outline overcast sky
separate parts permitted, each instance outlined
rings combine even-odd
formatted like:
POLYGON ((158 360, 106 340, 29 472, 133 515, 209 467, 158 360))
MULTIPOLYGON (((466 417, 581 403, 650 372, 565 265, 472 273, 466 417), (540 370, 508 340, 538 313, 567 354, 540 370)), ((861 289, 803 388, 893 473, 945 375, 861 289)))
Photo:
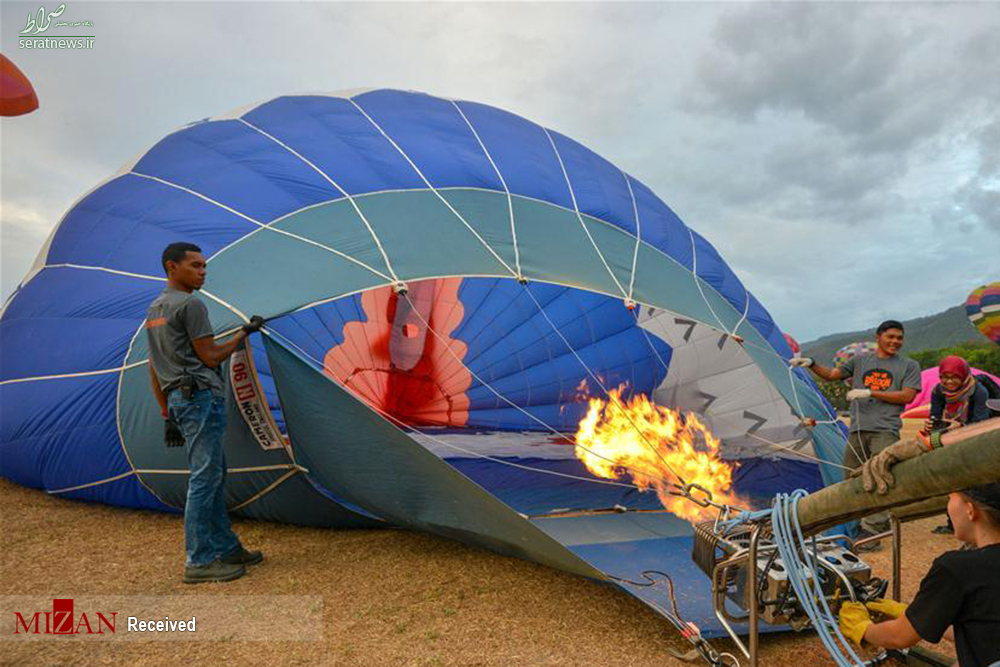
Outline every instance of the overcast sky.
MULTIPOLYGON (((651 187, 687 224, 708 238, 784 329, 803 341, 832 332, 863 328, 889 316, 905 320, 962 303, 971 289, 1000 276, 1000 4, 720 3, 628 4, 85 3, 68 0, 61 20, 94 22, 92 51, 19 50, 17 36, 40 3, 0 3, 0 48, 33 80, 42 108, 27 116, 0 119, 1 297, 12 293, 52 228, 76 199, 167 133, 186 123, 281 94, 367 87, 393 87, 488 103, 517 113, 579 140, 651 187)), ((75 34, 63 27, 46 34, 75 34)))

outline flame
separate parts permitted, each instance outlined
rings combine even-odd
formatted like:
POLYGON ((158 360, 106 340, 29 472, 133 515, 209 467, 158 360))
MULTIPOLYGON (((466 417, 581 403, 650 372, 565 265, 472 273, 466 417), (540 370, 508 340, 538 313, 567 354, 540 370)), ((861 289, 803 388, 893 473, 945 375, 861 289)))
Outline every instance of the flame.
MULTIPOLYGON (((670 494, 682 478, 687 483, 700 485, 711 492, 713 501, 726 504, 743 504, 732 491, 732 466, 720 458, 720 442, 695 414, 676 411, 653 403, 644 394, 637 394, 627 401, 621 397, 624 385, 609 391, 609 400, 590 398, 588 412, 579 424, 575 439, 575 454, 594 475, 609 479, 618 479, 627 473, 641 490, 654 489, 664 508, 682 518, 693 522, 712 518, 717 510, 702 507, 686 498, 670 494)), ((704 499, 704 492, 694 491, 695 498, 704 499)))

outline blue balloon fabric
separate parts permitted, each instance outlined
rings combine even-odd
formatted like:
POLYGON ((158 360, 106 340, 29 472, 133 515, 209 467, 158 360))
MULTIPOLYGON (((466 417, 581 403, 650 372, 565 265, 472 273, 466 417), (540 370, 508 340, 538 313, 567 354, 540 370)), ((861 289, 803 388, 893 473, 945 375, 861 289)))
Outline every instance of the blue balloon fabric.
MULTIPOLYGON (((597 154, 562 134, 490 105, 395 90, 370 90, 342 94, 285 96, 179 128, 79 200, 62 219, 0 317, 0 472, 5 478, 66 497, 170 512, 183 509, 186 480, 183 453, 163 448, 160 418, 150 389, 143 324, 147 306, 166 285, 159 254, 172 241, 190 241, 201 247, 210 267, 202 295, 219 336, 259 313, 269 322, 239 367, 255 366, 250 387, 232 391, 227 449, 229 508, 247 516, 327 526, 411 525, 600 578, 609 556, 574 528, 546 519, 567 510, 658 509, 654 494, 597 483, 566 443, 586 409, 585 398, 612 387, 701 415, 737 462, 736 487, 749 497, 838 482, 845 433, 806 372, 788 367, 789 349, 780 329, 707 240, 689 228, 646 186, 597 154), (260 398, 274 430, 267 440, 244 411, 243 389, 260 398), (436 502, 453 493, 483 516, 481 523, 436 502), (322 406, 339 405, 339 418, 322 406)), ((683 527, 667 522, 662 539, 686 539, 683 527)), ((248 377, 230 367, 230 379, 248 377)))

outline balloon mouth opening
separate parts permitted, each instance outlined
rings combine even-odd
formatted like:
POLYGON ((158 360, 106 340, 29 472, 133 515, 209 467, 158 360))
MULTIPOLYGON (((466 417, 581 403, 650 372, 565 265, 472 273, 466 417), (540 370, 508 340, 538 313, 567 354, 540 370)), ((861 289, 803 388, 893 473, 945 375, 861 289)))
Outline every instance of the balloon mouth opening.
MULTIPOLYGON (((526 285, 509 278, 457 276, 408 281, 406 293, 389 284, 323 302, 271 320, 271 330, 278 344, 290 343, 311 360, 313 366, 411 439, 524 514, 546 517, 565 506, 574 511, 595 511, 621 503, 622 488, 629 488, 631 509, 663 511, 670 488, 640 484, 636 477, 674 479, 672 468, 724 498, 740 496, 740 506, 754 506, 757 478, 784 473, 783 464, 742 465, 767 453, 750 450, 772 439, 794 464, 815 463, 808 424, 778 395, 773 405, 749 404, 750 398, 772 390, 765 375, 743 348, 749 342, 667 309, 636 302, 634 311, 612 295, 540 280, 526 285), (634 408, 613 437, 602 431, 604 451, 632 437, 641 414, 674 410, 703 420, 713 446, 672 444, 646 433, 637 440, 652 462, 628 460, 615 468, 614 480, 589 468, 575 450, 580 443, 577 434, 594 398, 612 404, 634 408), (680 452, 665 470, 645 470, 673 450, 680 452), (696 463, 725 479, 702 481, 696 463), (634 495, 645 485, 650 492, 634 495), (616 389, 614 400, 604 393, 616 389)), ((819 469, 791 467, 804 488, 818 488, 819 469)), ((665 509, 683 519, 687 507, 665 509)))

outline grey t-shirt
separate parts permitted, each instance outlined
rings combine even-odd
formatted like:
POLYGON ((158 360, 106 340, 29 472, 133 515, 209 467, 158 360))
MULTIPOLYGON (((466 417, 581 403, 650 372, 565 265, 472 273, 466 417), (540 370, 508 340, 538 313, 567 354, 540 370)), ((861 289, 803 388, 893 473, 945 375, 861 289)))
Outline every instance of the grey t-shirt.
MULTIPOLYGON (((921 372, 917 361, 898 355, 886 358, 879 358, 874 352, 855 356, 840 367, 845 376, 850 376, 852 389, 869 389, 877 391, 898 391, 908 387, 921 391, 921 372)), ((902 426, 901 415, 905 406, 893 404, 872 398, 854 400, 857 405, 851 408, 851 431, 877 431, 898 433, 902 426)))
POLYGON ((207 367, 198 357, 192 345, 192 340, 214 335, 205 304, 193 294, 167 287, 149 306, 145 327, 150 350, 150 358, 162 390, 167 393, 179 385, 185 373, 195 378, 199 389, 210 389, 218 396, 224 395, 224 385, 220 370, 207 367))

